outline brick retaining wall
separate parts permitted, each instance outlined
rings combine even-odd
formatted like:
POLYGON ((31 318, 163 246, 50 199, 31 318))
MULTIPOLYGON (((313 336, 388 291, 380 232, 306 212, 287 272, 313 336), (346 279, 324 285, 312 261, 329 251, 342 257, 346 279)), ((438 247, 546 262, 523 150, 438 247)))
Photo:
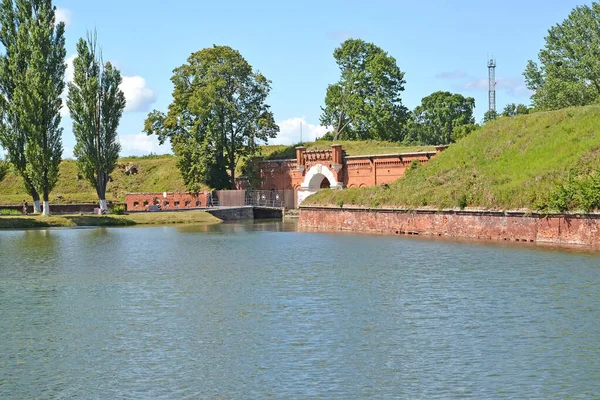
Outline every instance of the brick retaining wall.
POLYGON ((564 214, 547 216, 535 213, 513 212, 467 211, 449 211, 382 209, 341 208, 325 207, 302 207, 300 213, 300 226, 328 230, 342 230, 391 234, 440 236, 510 241, 600 246, 600 214, 564 214))

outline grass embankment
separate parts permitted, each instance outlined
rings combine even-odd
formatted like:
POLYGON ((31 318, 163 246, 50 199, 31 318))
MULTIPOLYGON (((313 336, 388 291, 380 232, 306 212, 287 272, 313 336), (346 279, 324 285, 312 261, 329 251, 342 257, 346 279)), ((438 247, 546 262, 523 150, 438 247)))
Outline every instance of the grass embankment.
POLYGON ((169 212, 139 213, 124 215, 107 215, 103 216, 87 215, 65 215, 45 217, 41 216, 0 216, 0 229, 22 229, 33 228, 56 227, 97 226, 123 226, 146 225, 189 224, 209 224, 222 222, 219 219, 206 212, 198 211, 189 211, 185 212, 169 212))
POLYGON ((597 132, 600 125, 600 106, 588 106, 507 118, 500 118, 456 143, 429 163, 410 170, 405 177, 386 187, 351 189, 340 191, 324 190, 308 198, 304 205, 353 205, 369 207, 412 207, 457 208, 472 207, 501 210, 513 209, 548 210, 564 211, 568 210, 597 209, 600 201, 600 136, 597 132))
MULTIPOLYGON (((185 186, 176 166, 174 157, 169 155, 163 155, 137 158, 133 157, 119 159, 117 168, 111 175, 113 181, 108 184, 106 196, 108 201, 118 202, 124 200, 126 192, 148 192, 185 191, 185 186), (134 164, 138 170, 138 175, 125 175, 125 169, 130 164, 134 164)), ((59 204, 88 203, 97 202, 97 195, 92 186, 84 179, 77 179, 77 167, 74 160, 64 160, 60 166, 59 179, 50 196, 50 202, 59 204)), ((19 204, 25 199, 31 204, 31 199, 24 191, 22 179, 10 171, 0 185, 0 205, 19 204)))
MULTIPOLYGON (((111 175, 113 181, 108 184, 107 193, 107 200, 114 202, 125 201, 125 193, 146 192, 185 192, 186 188, 176 165, 176 158, 170 154, 159 156, 133 157, 119 159, 117 168, 111 175), (125 168, 131 164, 135 165, 138 171, 136 175, 125 175, 125 168)), ((57 184, 51 193, 50 201, 57 204, 92 203, 97 202, 97 195, 92 186, 84 179, 77 179, 77 167, 74 160, 64 160, 60 166, 60 176, 57 184)), ((415 151, 422 151, 434 149, 430 146, 412 147, 401 147, 396 143, 372 141, 343 141, 335 143, 342 144, 348 155, 376 154, 415 151)), ((21 204, 24 199, 31 203, 31 198, 24 192, 22 179, 10 171, 0 185, 0 205, 21 204)), ((295 158, 295 146, 262 146, 262 155, 267 159, 278 159, 295 158)), ((332 143, 327 141, 319 141, 303 144, 310 150, 318 150, 329 149, 332 143)), ((241 171, 237 171, 238 177, 241 171)))

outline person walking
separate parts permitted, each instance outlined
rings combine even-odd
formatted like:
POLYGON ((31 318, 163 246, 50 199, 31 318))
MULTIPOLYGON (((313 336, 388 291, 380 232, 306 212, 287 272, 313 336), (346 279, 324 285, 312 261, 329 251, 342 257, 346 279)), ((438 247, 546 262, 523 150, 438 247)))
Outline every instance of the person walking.
POLYGON ((28 205, 27 201, 24 200, 23 203, 22 207, 22 211, 23 215, 28 215, 28 205))

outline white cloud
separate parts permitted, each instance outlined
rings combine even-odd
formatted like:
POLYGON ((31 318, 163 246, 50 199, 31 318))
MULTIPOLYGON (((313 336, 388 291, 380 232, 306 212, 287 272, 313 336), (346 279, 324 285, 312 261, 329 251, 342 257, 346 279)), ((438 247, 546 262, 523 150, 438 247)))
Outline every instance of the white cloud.
MULTIPOLYGON (((123 76, 123 81, 120 88, 124 93, 127 101, 125 112, 147 112, 152 104, 156 101, 156 95, 153 90, 148 87, 145 79, 139 76, 123 76)), ((71 82, 74 77, 74 68, 73 63, 77 55, 73 54, 65 60, 67 67, 65 75, 65 82, 71 82)), ((69 111, 66 105, 67 89, 63 94, 63 107, 60 114, 64 117, 69 115, 69 111)))
POLYGON ((280 129, 280 131, 277 138, 269 140, 269 144, 275 144, 292 145, 301 141, 301 131, 302 133, 302 141, 306 142, 313 141, 317 138, 323 136, 330 129, 320 126, 307 123, 304 117, 297 117, 278 122, 280 129))
POLYGON ((153 90, 147 87, 147 84, 145 79, 139 76, 123 76, 123 81, 120 87, 124 93, 127 101, 127 103, 125 111, 134 112, 147 112, 152 104, 156 101, 156 95, 153 90))
POLYGON ((138 156, 147 155, 151 153, 160 154, 170 153, 170 144, 166 142, 163 146, 158 143, 158 139, 154 136, 149 136, 143 133, 138 134, 124 135, 120 135, 119 140, 122 147, 121 156, 129 156, 133 155, 138 156))
POLYGON ((70 10, 63 8, 57 8, 56 11, 55 15, 56 21, 57 23, 64 22, 66 27, 70 26, 70 25, 72 21, 72 13, 70 10))

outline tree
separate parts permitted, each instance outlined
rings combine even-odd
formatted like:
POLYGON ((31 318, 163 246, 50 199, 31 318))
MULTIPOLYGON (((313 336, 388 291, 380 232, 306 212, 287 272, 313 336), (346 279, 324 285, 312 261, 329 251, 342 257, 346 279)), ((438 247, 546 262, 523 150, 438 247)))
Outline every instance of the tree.
POLYGON ((526 105, 522 104, 515 105, 517 104, 514 103, 510 103, 512 104, 507 104, 504 108, 502 114, 502 116, 508 117, 512 117, 518 115, 524 115, 529 113, 529 109, 526 105))
POLYGON ((60 111, 62 107, 61 95, 65 87, 64 78, 66 68, 65 59, 66 54, 64 33, 65 23, 56 23, 54 7, 51 0, 22 0, 26 7, 27 40, 29 44, 30 55, 24 77, 24 81, 16 84, 15 102, 18 109, 21 126, 29 134, 25 154, 27 165, 26 172, 37 192, 42 194, 44 206, 43 215, 50 216, 49 194, 58 179, 58 171, 62 153, 62 130, 59 126, 61 120, 60 111))
POLYGON ((527 87, 535 92, 532 97, 533 106, 537 109, 544 110, 550 110, 573 106, 581 106, 597 102, 600 98, 600 3, 593 2, 590 6, 578 6, 570 14, 566 20, 550 29, 545 40, 545 48, 539 52, 539 65, 530 59, 524 72, 527 87))
POLYGON ((325 103, 320 120, 322 125, 334 127, 334 140, 341 138, 355 140, 373 139, 402 141, 404 137, 406 122, 408 118, 408 109, 402 105, 401 94, 404 89, 404 74, 397 65, 396 60, 374 44, 365 42, 359 39, 348 39, 334 51, 334 57, 341 71, 340 81, 327 87, 325 103))
POLYGON ((25 74, 28 66, 30 55, 28 15, 31 11, 31 4, 23 3, 21 8, 17 8, 12 0, 3 0, 0 4, 0 40, 6 53, 0 57, 0 143, 7 151, 7 159, 13 166, 15 171, 22 177, 26 191, 32 196, 34 207, 36 214, 41 211, 39 194, 35 188, 32 181, 27 172, 26 148, 29 138, 28 132, 23 128, 23 123, 19 120, 22 113, 16 100, 17 91, 22 90, 25 83, 25 74))
POLYGON ((214 188, 235 188, 235 170, 241 159, 255 155, 259 150, 259 144, 275 137, 279 130, 269 106, 265 103, 270 91, 270 82, 260 72, 253 72, 252 68, 239 52, 226 46, 215 46, 192 54, 185 64, 174 70, 172 81, 174 85, 173 100, 166 115, 156 110, 150 113, 145 123, 144 131, 149 135, 157 135, 161 144, 170 139, 173 151, 178 158, 177 163, 188 190, 196 193, 204 184, 214 188))
POLYGON ((497 112, 493 110, 489 110, 484 114, 483 123, 484 124, 485 124, 498 118, 498 114, 497 112))
POLYGON ((473 115, 473 111, 475 107, 475 100, 471 97, 465 97, 460 94, 453 94, 449 92, 438 91, 422 99, 421 105, 416 108, 413 113, 413 119, 417 126, 418 136, 418 141, 423 144, 450 144, 453 140, 452 134, 455 129, 464 125, 473 125, 475 122, 473 115))
POLYGON ((117 139, 117 130, 121 116, 126 105, 125 95, 119 88, 122 80, 119 70, 113 67, 109 61, 103 65, 96 49, 96 36, 92 37, 88 35, 88 40, 80 39, 77 45, 77 57, 74 61, 74 79, 68 86, 68 98, 67 103, 73 123, 73 130, 76 140, 74 151, 78 167, 83 176, 96 188, 101 210, 107 210, 106 197, 106 189, 109 179, 109 174, 115 169, 121 146, 117 139))

